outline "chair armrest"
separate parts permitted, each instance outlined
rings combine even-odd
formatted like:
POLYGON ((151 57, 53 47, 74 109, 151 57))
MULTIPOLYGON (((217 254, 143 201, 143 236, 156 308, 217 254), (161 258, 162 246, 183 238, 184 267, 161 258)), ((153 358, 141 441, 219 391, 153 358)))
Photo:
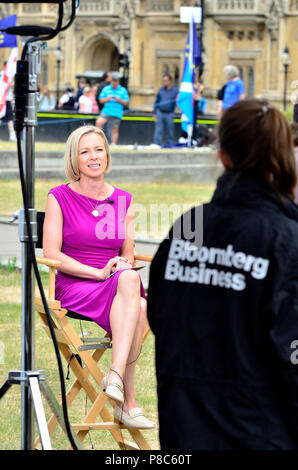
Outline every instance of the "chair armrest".
POLYGON ((153 258, 154 257, 150 255, 146 255, 136 254, 134 256, 135 261, 136 260, 151 262, 153 258))
POLYGON ((38 264, 43 264, 49 267, 58 267, 62 265, 62 262, 55 260, 42 257, 36 257, 36 260, 38 264))
POLYGON ((38 264, 42 264, 47 266, 50 268, 49 271, 49 300, 51 301, 55 300, 55 280, 56 268, 57 268, 62 265, 62 262, 55 260, 42 257, 36 257, 36 260, 38 264))

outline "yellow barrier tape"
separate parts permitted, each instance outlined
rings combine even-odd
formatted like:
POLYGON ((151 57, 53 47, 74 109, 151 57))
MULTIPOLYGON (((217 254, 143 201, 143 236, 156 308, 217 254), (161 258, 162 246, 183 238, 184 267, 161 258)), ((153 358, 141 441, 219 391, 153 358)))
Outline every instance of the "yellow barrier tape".
MULTIPOLYGON (((93 115, 71 114, 63 114, 41 113, 37 113, 37 116, 40 117, 55 118, 55 119, 59 118, 64 119, 96 119, 97 115, 93 115)), ((149 121, 154 121, 154 117, 138 116, 123 116, 122 120, 131 121, 138 121, 142 122, 149 121)), ((199 119, 195 122, 199 123, 210 124, 217 124, 218 122, 217 120, 199 119)), ((179 118, 175 118, 174 121, 176 123, 181 123, 181 119, 179 118)))

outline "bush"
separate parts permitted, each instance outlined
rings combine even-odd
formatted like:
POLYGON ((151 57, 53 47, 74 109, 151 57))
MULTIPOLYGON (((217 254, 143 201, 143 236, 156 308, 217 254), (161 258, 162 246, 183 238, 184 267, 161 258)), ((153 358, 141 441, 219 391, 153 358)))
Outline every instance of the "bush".
POLYGON ((282 112, 286 118, 289 123, 291 123, 293 120, 293 108, 289 108, 284 111, 282 111, 282 112))

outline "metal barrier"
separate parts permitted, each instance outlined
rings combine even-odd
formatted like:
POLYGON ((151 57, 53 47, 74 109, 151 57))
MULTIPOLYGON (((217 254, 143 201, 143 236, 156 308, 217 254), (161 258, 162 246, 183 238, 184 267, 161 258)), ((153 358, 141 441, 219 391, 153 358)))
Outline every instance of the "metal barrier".
MULTIPOLYGON (((60 111, 56 110, 52 112, 40 112, 37 114, 38 120, 38 125, 36 131, 36 141, 47 142, 65 142, 70 133, 78 127, 87 124, 94 124, 98 115, 90 114, 81 114, 74 111, 60 111)), ((136 144, 143 145, 150 145, 153 141, 154 125, 154 120, 151 113, 138 113, 132 110, 125 112, 120 126, 119 141, 119 145, 132 145, 136 144)), ((210 127, 215 127, 217 123, 215 116, 211 115, 205 115, 197 120, 197 125, 202 125, 210 127)), ((174 121, 174 137, 177 142, 181 134, 181 122, 180 115, 176 114, 174 121)), ((8 140, 8 132, 6 123, 2 123, 0 130, 0 140, 8 140)))

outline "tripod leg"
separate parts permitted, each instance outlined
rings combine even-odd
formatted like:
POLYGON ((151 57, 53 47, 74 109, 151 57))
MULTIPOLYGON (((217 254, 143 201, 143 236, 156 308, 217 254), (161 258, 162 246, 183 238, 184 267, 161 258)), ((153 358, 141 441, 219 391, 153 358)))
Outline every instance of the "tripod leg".
MULTIPOLYGON (((63 413, 61 407, 58 402, 53 392, 47 382, 43 381, 40 384, 41 391, 45 398, 53 413, 62 429, 65 433, 67 436, 64 419, 63 413)), ((83 450, 83 446, 76 433, 73 429, 71 429, 73 437, 74 440, 79 450, 83 450)))
POLYGON ((50 438, 47 425, 40 390, 39 385, 39 381, 37 376, 29 377, 29 381, 36 417, 41 442, 43 450, 52 450, 50 438))
POLYGON ((8 382, 10 381, 7 379, 3 384, 0 389, 0 401, 1 399, 9 389, 10 388, 12 384, 8 382))

